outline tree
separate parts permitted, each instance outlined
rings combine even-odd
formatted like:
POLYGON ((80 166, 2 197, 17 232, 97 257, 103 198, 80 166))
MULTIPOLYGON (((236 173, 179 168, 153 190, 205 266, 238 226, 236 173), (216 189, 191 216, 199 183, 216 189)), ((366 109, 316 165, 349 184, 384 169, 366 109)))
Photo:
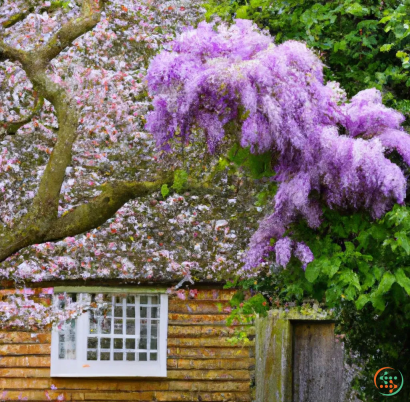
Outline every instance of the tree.
MULTIPOLYGON (((76 2, 1 2, 0 25, 1 94, 0 123, 3 137, 10 146, 10 136, 32 135, 34 147, 45 152, 35 160, 20 160, 21 155, 7 147, 3 148, 0 164, 2 176, 17 173, 18 179, 25 181, 46 162, 46 166, 37 184, 27 185, 28 198, 21 194, 8 194, 10 181, 3 182, 3 204, 14 201, 14 208, 2 213, 3 223, 0 227, 0 262, 29 245, 62 239, 88 231, 101 225, 129 200, 157 191, 163 184, 172 183, 172 173, 166 172, 156 178, 151 174, 147 181, 114 177, 101 184, 97 193, 90 183, 81 196, 86 200, 73 200, 61 191, 72 179, 66 180, 74 159, 83 153, 106 161, 110 150, 105 141, 114 142, 126 135, 141 129, 144 105, 131 104, 137 95, 144 97, 141 71, 149 56, 160 43, 172 37, 176 23, 184 12, 184 6, 176 12, 170 5, 162 22, 155 10, 156 4, 147 6, 137 3, 100 2, 84 0, 76 2), (144 25, 145 32, 139 32, 132 23, 136 20, 144 25), (71 204, 66 211, 61 201, 71 204), (99 47, 105 41, 105 47, 99 47), (125 46, 120 45, 123 39, 125 46)), ((192 20, 196 17, 195 4, 191 9, 192 20)))
MULTIPOLYGON (((23 238, 20 248, 0 263, 1 287, 18 287, 17 295, 0 301, 0 327, 37 328, 62 319, 62 311, 53 312, 46 299, 32 300, 33 288, 46 287, 60 283, 82 284, 100 280, 111 283, 164 281, 177 284, 183 277, 219 282, 238 270, 249 233, 254 230, 260 214, 253 198, 255 185, 232 166, 221 165, 217 158, 211 157, 200 142, 182 147, 177 154, 167 155, 157 150, 151 135, 144 130, 146 114, 151 104, 145 81, 146 70, 150 59, 158 50, 166 46, 185 25, 193 25, 204 16, 197 2, 181 0, 164 2, 106 1, 94 26, 77 38, 49 63, 45 79, 62 90, 56 96, 68 95, 72 102, 60 106, 79 118, 72 149, 63 149, 71 154, 58 195, 57 212, 47 209, 50 231, 58 230, 54 224, 82 211, 87 219, 71 233, 80 233, 54 241, 38 236, 31 246, 23 247, 30 239, 23 238), (96 201, 103 199, 102 194, 112 191, 119 207, 103 208, 102 223, 93 228, 96 201), (143 197, 143 190, 136 199, 130 190, 123 199, 117 189, 151 182, 143 197)), ((53 162, 50 155, 57 157, 56 144, 67 121, 59 122, 55 106, 37 90, 18 61, 12 61, 1 49, 0 69, 0 215, 3 234, 16 233, 26 215, 32 212, 34 198, 38 191, 46 166, 53 162)), ((0 24, 8 26, 2 32, 2 46, 30 52, 35 57, 67 23, 78 23, 82 2, 22 3, 0 2, 0 24)), ((65 311, 72 317, 82 309, 76 306, 65 311)), ((264 187, 263 177, 259 186, 264 187)))
MULTIPOLYGON (((410 241, 409 210, 405 204, 410 160, 410 135, 399 125, 405 120, 401 114, 383 105, 381 94, 375 89, 363 90, 348 101, 337 83, 324 83, 322 62, 304 44, 291 41, 275 46, 268 34, 261 32, 251 21, 237 20, 233 25, 201 23, 196 30, 188 30, 174 41, 171 51, 162 52, 153 59, 147 75, 155 109, 148 117, 148 124, 159 145, 170 150, 180 141, 195 141, 199 133, 207 138, 209 152, 224 151, 228 142, 236 154, 241 147, 259 156, 261 163, 267 155, 270 161, 270 177, 278 186, 263 197, 270 199, 273 211, 264 218, 251 239, 244 269, 237 274, 243 279, 233 283, 262 292, 278 305, 312 296, 339 312, 341 332, 347 335, 346 344, 366 362, 363 372, 369 375, 386 359, 408 374, 410 294, 410 241)), ((264 310, 259 295, 244 302, 239 297, 233 317, 264 310)), ((376 391, 366 378, 360 380, 360 397, 374 399, 376 391)), ((400 397, 408 400, 408 391, 404 390, 400 397)))
POLYGON ((337 80, 351 97, 360 90, 374 87, 382 91, 384 104, 401 111, 408 119, 410 108, 408 97, 409 77, 409 63, 408 46, 410 33, 408 29, 409 19, 409 1, 381 1, 377 0, 311 1, 298 0, 282 1, 255 0, 251 2, 245 0, 229 1, 217 1, 209 0, 204 5, 207 9, 207 19, 212 18, 216 15, 230 22, 236 18, 251 19, 260 27, 269 29, 277 44, 292 39, 306 42, 308 46, 317 51, 327 68, 324 72, 327 80, 337 80))
POLYGON ((213 152, 225 141, 233 141, 257 154, 270 153, 274 174, 271 178, 280 184, 274 198, 274 213, 265 218, 252 238, 245 268, 250 269, 259 265, 267 253, 275 251, 277 264, 285 267, 294 253, 306 266, 313 258, 309 248, 285 235, 292 224, 303 218, 312 229, 320 227, 323 206, 348 211, 364 210, 378 219, 396 203, 403 204, 406 196, 406 180, 403 170, 384 153, 394 151, 399 153, 405 164, 410 164, 410 137, 399 125, 405 120, 401 114, 382 105, 380 93, 374 89, 361 91, 348 102, 340 88, 336 83, 323 84, 322 62, 303 44, 291 40, 276 47, 268 34, 260 32, 251 21, 239 20, 231 26, 201 23, 196 30, 187 30, 173 42, 172 51, 163 51, 153 59, 147 74, 149 89, 155 96, 153 101, 154 111, 149 114, 147 126, 156 138, 158 146, 169 149, 174 141, 190 141, 192 132, 199 129, 207 140, 209 152, 213 152), (276 239, 272 250, 271 239, 276 239))

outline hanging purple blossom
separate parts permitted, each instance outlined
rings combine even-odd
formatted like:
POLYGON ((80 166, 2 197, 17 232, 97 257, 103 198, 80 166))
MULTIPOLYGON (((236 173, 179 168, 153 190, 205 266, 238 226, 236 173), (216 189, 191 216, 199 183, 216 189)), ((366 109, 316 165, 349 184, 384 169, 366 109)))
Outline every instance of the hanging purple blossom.
MULTIPOLYGON (((172 43, 170 49, 162 51, 152 62, 147 75, 149 89, 154 98, 154 110, 148 116, 147 127, 153 134, 159 147, 170 150, 175 140, 188 141, 193 131, 201 130, 206 138, 209 152, 214 153, 226 139, 225 124, 234 120, 240 128, 236 134, 238 143, 255 153, 271 151, 275 158, 275 179, 279 186, 273 201, 274 213, 263 220, 250 242, 245 268, 257 267, 272 249, 270 243, 273 237, 277 242, 275 247, 277 263, 285 267, 290 258, 292 247, 289 238, 282 238, 290 224, 303 217, 312 228, 320 226, 323 206, 341 209, 367 210, 375 218, 380 217, 396 203, 403 203, 406 192, 406 180, 400 168, 385 156, 386 151, 395 150, 410 164, 410 137, 400 126, 404 119, 401 113, 383 106, 380 92, 375 89, 361 91, 349 101, 337 83, 324 84, 322 62, 302 43, 291 41, 275 46, 268 34, 259 30, 251 21, 237 19, 234 25, 200 23, 197 29, 189 28, 172 43)), ((301 260, 304 267, 314 258, 307 245, 299 243, 294 246, 294 255, 301 260)))

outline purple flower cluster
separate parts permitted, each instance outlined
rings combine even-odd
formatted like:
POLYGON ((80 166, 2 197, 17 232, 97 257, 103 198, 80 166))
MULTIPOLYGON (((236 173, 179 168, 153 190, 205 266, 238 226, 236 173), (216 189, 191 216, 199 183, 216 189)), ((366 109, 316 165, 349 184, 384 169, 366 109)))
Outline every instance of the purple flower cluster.
POLYGON ((162 51, 152 62, 147 75, 149 89, 154 98, 154 111, 148 116, 147 127, 153 134, 160 148, 170 150, 175 141, 189 141, 191 133, 199 131, 205 135, 210 153, 214 153, 228 135, 225 129, 226 123, 235 121, 239 129, 237 141, 255 153, 271 151, 275 158, 275 180, 280 184, 274 199, 274 213, 263 220, 251 240, 246 262, 246 268, 256 267, 271 250, 270 239, 274 238, 277 263, 285 267, 292 253, 301 260, 305 267, 314 257, 306 245, 296 243, 284 236, 289 225, 297 219, 304 218, 312 228, 320 226, 323 205, 341 209, 368 210, 374 218, 382 216, 395 203, 404 203, 406 188, 406 180, 400 168, 385 157, 386 150, 396 149, 406 162, 410 164, 410 137, 400 126, 404 119, 401 113, 383 106, 380 92, 374 89, 362 91, 349 101, 344 96, 337 83, 324 84, 322 62, 302 43, 290 40, 276 47, 268 34, 260 31, 251 21, 238 20, 232 26, 201 23, 197 29, 189 28, 172 43, 170 49, 162 51))

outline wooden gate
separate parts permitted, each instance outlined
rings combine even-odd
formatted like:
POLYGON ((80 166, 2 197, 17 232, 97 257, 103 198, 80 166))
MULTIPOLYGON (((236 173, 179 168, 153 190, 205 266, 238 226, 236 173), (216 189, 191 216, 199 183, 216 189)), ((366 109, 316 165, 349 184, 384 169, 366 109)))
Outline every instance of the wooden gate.
POLYGON ((293 322, 293 389, 293 402, 339 401, 342 393, 343 381, 343 351, 342 344, 335 341, 334 329, 335 323, 308 321, 306 322, 293 322))
POLYGON ((289 311, 277 310, 270 311, 268 317, 256 319, 256 367, 255 372, 256 390, 255 401, 260 402, 341 402, 345 400, 346 388, 343 383, 344 379, 344 363, 343 348, 341 343, 336 342, 334 331, 335 324, 330 314, 312 309, 311 313, 300 313, 297 309, 289 311))

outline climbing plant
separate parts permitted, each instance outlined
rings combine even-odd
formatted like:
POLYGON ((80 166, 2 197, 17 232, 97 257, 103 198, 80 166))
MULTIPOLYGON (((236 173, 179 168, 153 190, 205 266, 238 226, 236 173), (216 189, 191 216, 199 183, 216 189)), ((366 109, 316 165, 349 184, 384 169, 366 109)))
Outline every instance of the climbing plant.
POLYGON ((207 10, 207 19, 210 20, 216 16, 231 22, 236 18, 253 20, 262 28, 267 28, 275 38, 275 43, 282 43, 287 40, 294 39, 303 41, 317 52, 328 68, 324 70, 326 79, 339 81, 350 96, 363 89, 375 87, 382 91, 385 104, 396 108, 408 117, 410 112, 410 102, 408 98, 410 83, 409 67, 410 1, 350 0, 314 1, 294 0, 288 1, 250 0, 207 0, 204 5, 207 10))

